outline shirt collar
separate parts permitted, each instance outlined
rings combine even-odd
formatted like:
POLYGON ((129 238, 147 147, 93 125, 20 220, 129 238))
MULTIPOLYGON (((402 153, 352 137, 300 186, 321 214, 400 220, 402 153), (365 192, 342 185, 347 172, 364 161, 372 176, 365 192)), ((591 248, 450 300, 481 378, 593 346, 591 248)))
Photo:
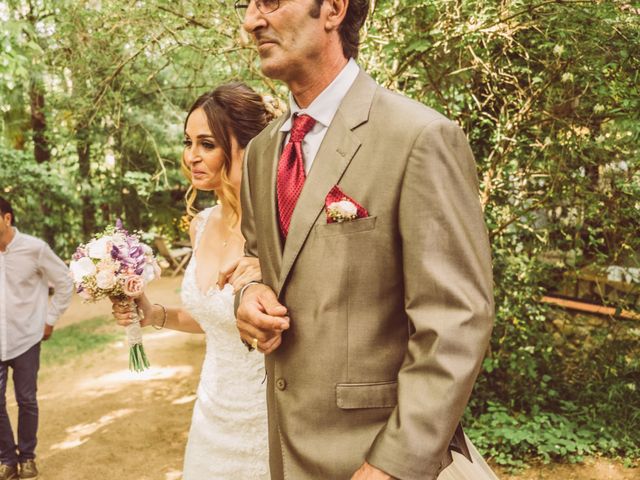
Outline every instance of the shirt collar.
POLYGON ((290 112, 289 116, 280 129, 280 131, 287 132, 291 130, 292 126, 292 118, 294 114, 307 114, 316 120, 316 122, 326 127, 330 125, 343 99, 352 85, 359 73, 359 67, 352 57, 339 74, 313 101, 307 108, 300 108, 291 93, 289 95, 289 107, 290 112))
POLYGON ((10 250, 13 245, 15 245, 21 235, 17 227, 12 227, 14 232, 14 236, 10 242, 7 245, 4 252, 6 253, 10 250))

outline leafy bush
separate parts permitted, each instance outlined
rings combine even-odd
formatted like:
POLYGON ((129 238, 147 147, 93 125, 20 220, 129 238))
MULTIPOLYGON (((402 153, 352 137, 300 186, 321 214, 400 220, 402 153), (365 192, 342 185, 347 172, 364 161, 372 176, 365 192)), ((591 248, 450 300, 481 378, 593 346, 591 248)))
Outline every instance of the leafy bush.
MULTIPOLYGON (((456 120, 466 131, 477 159, 481 196, 493 249, 496 309, 496 323, 490 351, 469 407, 467 422, 473 439, 500 464, 519 465, 531 458, 579 460, 585 454, 623 455, 636 460, 640 452, 638 338, 622 339, 614 321, 607 332, 592 331, 582 350, 559 345, 554 336, 553 322, 561 313, 538 302, 547 289, 556 289, 564 274, 587 268, 605 269, 608 265, 640 266, 640 202, 640 95, 637 73, 640 69, 640 16, 636 6, 623 1, 515 1, 469 0, 457 1, 376 1, 376 15, 368 27, 369 41, 363 51, 367 67, 388 87, 402 90, 456 120), (544 259, 554 255, 560 258, 552 265, 544 259)), ((616 307, 633 309, 637 292, 615 299, 616 307)))
MULTIPOLYGON (((534 411, 530 414, 514 414, 511 409, 503 405, 489 402, 484 413, 473 419, 469 419, 468 433, 474 444, 497 464, 515 468, 523 467, 529 459, 537 459, 545 462, 563 460, 573 463, 582 461, 585 456, 599 454, 619 455, 624 452, 632 457, 640 456, 640 447, 629 437, 621 437, 611 433, 608 424, 601 419, 590 419, 590 415, 575 411, 573 415, 534 411)), ((564 407, 568 411, 576 408, 573 404, 569 404, 564 407)))

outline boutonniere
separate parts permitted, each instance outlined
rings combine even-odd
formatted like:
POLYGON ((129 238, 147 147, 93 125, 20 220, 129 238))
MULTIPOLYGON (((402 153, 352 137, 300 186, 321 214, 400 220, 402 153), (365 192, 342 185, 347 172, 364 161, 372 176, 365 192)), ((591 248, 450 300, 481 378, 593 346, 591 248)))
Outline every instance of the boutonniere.
POLYGON ((327 223, 340 223, 346 221, 350 221, 369 216, 368 211, 352 198, 346 195, 336 184, 327 195, 325 199, 325 208, 327 216, 327 223))
POLYGON ((342 200, 330 203, 327 207, 327 212, 328 216, 333 222, 338 223, 348 220, 352 220, 357 218, 357 208, 355 204, 349 200, 344 197, 342 200))

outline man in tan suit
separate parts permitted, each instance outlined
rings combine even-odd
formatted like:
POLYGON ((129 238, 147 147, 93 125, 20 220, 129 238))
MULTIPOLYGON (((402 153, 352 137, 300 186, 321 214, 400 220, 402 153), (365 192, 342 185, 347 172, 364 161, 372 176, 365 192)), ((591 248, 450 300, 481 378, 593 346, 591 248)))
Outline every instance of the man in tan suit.
POLYGON ((264 283, 247 285, 238 296, 238 327, 243 341, 266 353, 272 480, 303 480, 382 479, 431 480, 450 460, 449 449, 467 453, 459 424, 489 340, 493 315, 491 263, 486 230, 477 194, 477 173, 465 136, 455 124, 425 106, 382 88, 357 66, 358 34, 368 12, 368 0, 253 0, 245 5, 244 28, 255 37, 264 73, 289 85, 291 111, 266 128, 247 148, 242 188, 242 230, 246 240, 246 255, 260 258, 264 283))

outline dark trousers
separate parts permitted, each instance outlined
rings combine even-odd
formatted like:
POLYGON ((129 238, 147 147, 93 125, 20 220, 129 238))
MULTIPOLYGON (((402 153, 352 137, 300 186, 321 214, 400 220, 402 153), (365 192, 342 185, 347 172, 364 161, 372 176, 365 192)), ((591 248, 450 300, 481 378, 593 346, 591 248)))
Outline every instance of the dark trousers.
POLYGON ((35 448, 37 443, 38 407, 36 396, 37 388, 37 376, 40 360, 40 342, 16 358, 5 361, 0 361, 0 464, 15 465, 20 462, 35 458, 35 448), (13 379, 15 390, 15 395, 18 406, 18 441, 16 445, 6 406, 6 390, 9 367, 13 369, 13 379))

